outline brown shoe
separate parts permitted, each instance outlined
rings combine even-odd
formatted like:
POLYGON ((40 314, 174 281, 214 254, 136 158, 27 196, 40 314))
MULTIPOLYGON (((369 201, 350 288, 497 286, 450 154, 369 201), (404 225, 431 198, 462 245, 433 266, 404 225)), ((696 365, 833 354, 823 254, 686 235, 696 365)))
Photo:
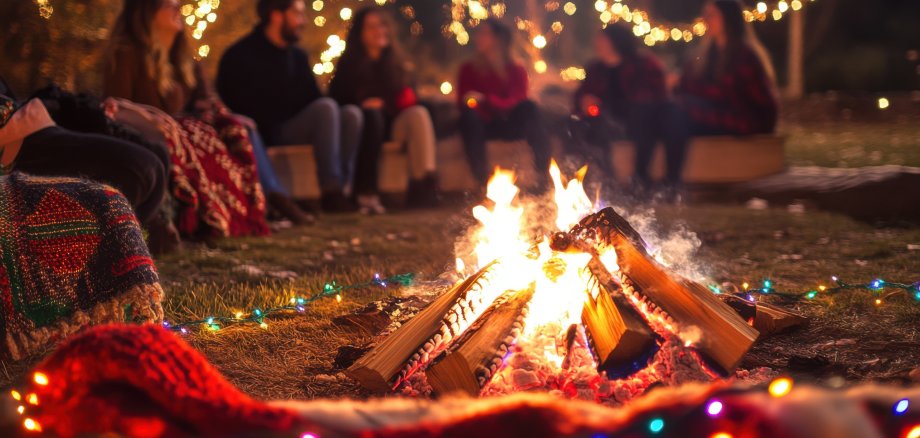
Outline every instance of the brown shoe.
POLYGON ((314 216, 301 210, 291 198, 281 193, 273 192, 266 196, 269 206, 283 217, 289 220, 295 225, 299 226, 306 225, 311 225, 316 222, 314 216))

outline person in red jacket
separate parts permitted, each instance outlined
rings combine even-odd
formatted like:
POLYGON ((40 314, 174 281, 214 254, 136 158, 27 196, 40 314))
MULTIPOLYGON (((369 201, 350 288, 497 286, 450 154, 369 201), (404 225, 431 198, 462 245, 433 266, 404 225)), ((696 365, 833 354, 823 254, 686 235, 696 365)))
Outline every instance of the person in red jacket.
POLYGON ((490 173, 486 149, 486 140, 492 138, 505 140, 526 139, 534 153, 539 176, 543 177, 550 161, 550 144, 537 105, 528 98, 528 78, 526 70, 511 58, 513 35, 509 28, 494 18, 481 21, 474 36, 475 56, 460 68, 457 95, 461 113, 460 128, 467 156, 474 175, 483 186, 487 183, 490 173))
POLYGON ((384 10, 370 6, 357 12, 346 38, 346 48, 339 61, 329 89, 329 95, 341 105, 360 105, 364 114, 364 127, 358 153, 353 191, 356 196, 360 210, 365 214, 385 212, 378 194, 378 164, 383 143, 388 140, 399 143, 406 149, 408 155, 410 179, 408 198, 410 206, 420 207, 433 206, 438 203, 435 154, 436 140, 432 121, 428 110, 419 104, 414 91, 409 85, 407 69, 392 36, 392 26, 384 10))
POLYGON ((635 158, 634 189, 643 189, 650 185, 649 167, 656 143, 661 140, 666 148, 667 166, 666 183, 673 186, 680 183, 687 141, 681 115, 669 99, 663 66, 653 54, 638 50, 635 37, 629 27, 621 24, 607 26, 597 34, 594 43, 596 60, 587 66, 585 79, 575 93, 573 122, 571 132, 576 140, 572 144, 591 163, 600 168, 600 181, 605 185, 613 180, 614 172, 611 164, 610 141, 620 139, 628 139, 634 143, 636 150, 635 158))
POLYGON ((742 4, 736 0, 715 0, 704 8, 704 19, 707 31, 699 52, 686 64, 675 94, 690 123, 690 130, 693 135, 747 135, 774 132, 778 116, 778 102, 772 65, 750 26, 744 19, 742 4))

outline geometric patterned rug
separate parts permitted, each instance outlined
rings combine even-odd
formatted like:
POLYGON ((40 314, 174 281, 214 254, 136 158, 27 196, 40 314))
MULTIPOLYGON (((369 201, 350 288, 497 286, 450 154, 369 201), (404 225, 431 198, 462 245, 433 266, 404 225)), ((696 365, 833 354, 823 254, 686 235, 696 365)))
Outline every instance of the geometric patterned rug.
POLYGON ((116 189, 102 184, 73 178, 37 178, 14 172, 0 178, 0 356, 19 359, 27 356, 37 348, 56 342, 88 325, 116 322, 153 322, 162 320, 162 290, 159 285, 157 272, 130 204, 116 189))

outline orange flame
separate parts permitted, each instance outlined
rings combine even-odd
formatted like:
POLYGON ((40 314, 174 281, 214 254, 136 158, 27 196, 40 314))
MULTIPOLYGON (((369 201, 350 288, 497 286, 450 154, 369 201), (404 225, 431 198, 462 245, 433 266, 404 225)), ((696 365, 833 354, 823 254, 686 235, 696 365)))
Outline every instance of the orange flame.
POLYGON ((549 171, 554 185, 554 197, 557 208, 556 226, 561 231, 567 231, 579 221, 593 211, 594 206, 584 190, 583 182, 588 169, 587 166, 583 166, 576 174, 575 178, 568 181, 568 185, 563 183, 560 170, 555 160, 551 160, 549 171))

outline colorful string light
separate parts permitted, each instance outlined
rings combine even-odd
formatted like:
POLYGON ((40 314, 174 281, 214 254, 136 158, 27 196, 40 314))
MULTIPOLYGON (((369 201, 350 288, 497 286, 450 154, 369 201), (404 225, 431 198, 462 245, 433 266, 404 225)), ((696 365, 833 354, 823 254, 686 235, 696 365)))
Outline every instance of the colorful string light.
MULTIPOLYGON (((776 398, 779 391, 784 395, 792 391, 793 385, 792 380, 786 377, 780 377, 772 381, 765 389, 776 398)), ((25 407, 20 405, 16 412, 23 418, 22 426, 25 430, 31 432, 42 432, 42 426, 33 418, 26 416, 25 407)), ((718 399, 712 398, 705 404, 705 412, 711 418, 719 417, 725 411, 725 404, 718 399)), ((664 417, 660 416, 650 417, 647 426, 647 431, 652 435, 657 435, 664 430, 666 423, 664 417)), ((909 400, 905 398, 897 401, 893 406, 892 411, 895 417, 902 417, 909 410, 909 400)), ((902 436, 909 438, 920 438, 920 425, 911 425, 904 427, 902 436)), ((50 382, 47 375, 39 371, 35 371, 32 380, 40 386, 48 386, 50 382)), ((712 438, 732 438, 733 435, 725 431, 719 431, 708 436, 712 438)), ((15 403, 20 401, 24 398, 19 391, 12 389, 9 394, 15 403)), ((319 438, 320 434, 310 431, 300 433, 300 438, 319 438)), ((391 277, 392 281, 411 281, 411 276, 405 274, 391 277)), ((29 393, 26 398, 35 400, 33 404, 38 405, 36 393, 29 393)), ((385 281, 375 275, 375 281, 367 283, 380 284, 385 281)), ((739 388, 722 392, 744 392, 749 390, 739 388)), ((695 409, 687 412, 700 412, 695 409)))
POLYGON ((792 389, 793 384, 792 380, 788 378, 782 377, 783 378, 778 378, 771 382, 768 387, 768 391, 773 397, 778 398, 782 397, 790 393, 792 389))
POLYGON ((202 326, 212 331, 217 331, 229 324, 241 324, 252 323, 257 324, 264 329, 268 328, 265 319, 271 316, 281 314, 304 313, 308 305, 320 299, 333 297, 341 303, 341 294, 349 290, 378 286, 385 288, 392 284, 407 286, 411 284, 414 278, 413 273, 395 275, 384 279, 377 273, 373 279, 365 282, 348 285, 339 285, 334 280, 325 284, 322 291, 305 297, 292 297, 288 305, 272 307, 265 309, 256 308, 247 314, 239 311, 230 316, 212 316, 203 319, 177 323, 163 322, 163 327, 187 335, 189 327, 202 326))
POLYGON ((724 406, 722 402, 718 400, 713 400, 707 405, 706 410, 707 414, 711 417, 716 417, 720 415, 723 410, 724 406))
MULTIPOLYGON (((228 324, 237 324, 254 323, 264 329, 268 328, 265 318, 277 314, 304 313, 307 305, 321 298, 334 297, 338 303, 342 301, 341 293, 348 290, 375 286, 386 287, 392 282, 406 287, 412 283, 415 274, 407 273, 383 279, 377 274, 373 279, 366 282, 349 285, 338 285, 333 281, 325 284, 322 291, 307 297, 293 297, 288 305, 273 307, 266 309, 257 308, 246 314, 238 312, 230 316, 217 317, 213 316, 203 319, 178 323, 163 322, 164 327, 187 335, 189 327, 202 326, 215 332, 228 324)), ((822 285, 815 289, 801 292, 781 291, 774 289, 772 280, 764 280, 762 289, 749 289, 750 284, 746 282, 742 284, 743 290, 742 296, 747 296, 748 301, 755 301, 754 294, 778 296, 786 300, 812 300, 819 295, 829 296, 849 290, 861 290, 880 291, 886 289, 897 289, 906 291, 916 302, 920 302, 920 281, 912 283, 890 282, 878 279, 862 284, 847 284, 835 276, 831 278, 836 284, 835 288, 822 285)), ((716 294, 722 293, 722 289, 716 284, 708 287, 716 294)), ((882 305, 882 298, 875 298, 876 305, 882 305)))
POLYGON ((909 400, 905 398, 898 401, 893 407, 893 411, 896 416, 900 416, 904 414, 907 410, 909 406, 909 400))
MULTIPOLYGON (((844 282, 836 276, 830 277, 835 286, 829 287, 821 284, 816 288, 803 291, 781 291, 774 288, 772 280, 768 279, 764 280, 761 288, 750 289, 750 284, 746 282, 742 284, 742 295, 747 294, 749 301, 754 301, 753 295, 773 295, 789 301, 796 300, 812 300, 820 296, 826 296, 835 295, 848 290, 868 290, 874 292, 878 292, 888 289, 897 291, 903 291, 916 302, 920 303, 920 280, 912 283, 896 282, 890 282, 877 278, 867 283, 852 284, 844 282)), ((879 306, 884 302, 882 298, 873 296, 874 303, 879 306)), ((713 284, 710 289, 719 287, 713 284)))

